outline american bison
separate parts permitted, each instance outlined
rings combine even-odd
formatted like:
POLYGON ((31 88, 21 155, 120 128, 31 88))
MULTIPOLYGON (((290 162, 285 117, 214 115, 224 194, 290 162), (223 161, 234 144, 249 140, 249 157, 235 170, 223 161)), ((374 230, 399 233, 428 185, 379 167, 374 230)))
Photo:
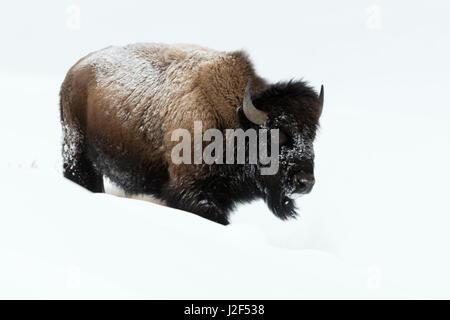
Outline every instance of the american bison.
POLYGON ((296 216, 293 194, 310 192, 314 183, 314 158, 313 143, 323 106, 323 86, 319 95, 303 81, 290 81, 271 84, 256 74, 250 59, 243 51, 223 52, 192 45, 144 44, 113 46, 91 53, 77 62, 68 72, 61 88, 60 97, 61 120, 63 131, 63 172, 65 177, 93 192, 104 192, 103 175, 107 177, 129 194, 149 194, 163 201, 168 206, 188 211, 222 224, 228 224, 228 215, 236 204, 262 198, 277 217, 284 219, 296 216), (261 174, 262 163, 174 163, 171 152, 178 143, 171 135, 176 129, 184 129, 194 134, 194 122, 201 121, 203 131, 214 129, 224 132, 228 129, 257 130, 275 130, 279 135, 277 159, 280 168, 273 174, 261 174))

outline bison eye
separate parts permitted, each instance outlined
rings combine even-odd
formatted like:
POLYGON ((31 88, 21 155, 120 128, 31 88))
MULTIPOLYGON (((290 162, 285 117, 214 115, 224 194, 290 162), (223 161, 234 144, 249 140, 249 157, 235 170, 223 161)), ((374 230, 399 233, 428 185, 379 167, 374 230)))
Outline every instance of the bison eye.
POLYGON ((279 133, 279 146, 281 146, 285 145, 288 141, 288 137, 285 133, 280 130, 279 133))

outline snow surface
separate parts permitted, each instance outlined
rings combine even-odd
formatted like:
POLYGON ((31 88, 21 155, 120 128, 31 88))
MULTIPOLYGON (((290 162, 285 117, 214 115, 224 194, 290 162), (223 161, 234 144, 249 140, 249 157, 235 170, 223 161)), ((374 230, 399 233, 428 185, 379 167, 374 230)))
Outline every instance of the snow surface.
MULTIPOLYGON (((4 154, 0 160, 1 184, 0 245, 0 297, 43 298, 118 298, 282 298, 347 295, 365 289, 366 270, 347 264, 319 243, 303 243, 304 234, 293 241, 276 234, 270 235, 250 217, 246 221, 235 221, 231 227, 224 227, 188 213, 144 201, 120 198, 109 194, 93 194, 61 177, 59 147, 61 136, 57 108, 59 80, 21 75, 16 77, 8 74, 0 77, 0 85, 7 89, 3 96, 9 103, 9 114, 17 121, 3 121, 1 129, 4 154), (21 97, 20 101, 14 101, 17 96, 21 97), (294 247, 286 248, 288 242, 294 247)), ((270 217, 280 227, 285 224, 273 217, 262 202, 249 207, 270 217)), ((286 230, 293 236, 302 229, 292 229, 295 222, 286 230)), ((109 192, 117 193, 113 186, 108 185, 109 192)))
MULTIPOLYGON (((261 201, 241 207, 232 217, 232 226, 224 227, 187 213, 144 201, 121 198, 106 194, 93 194, 62 178, 60 172, 59 142, 61 136, 57 110, 59 80, 33 76, 5 74, 0 77, 3 97, 8 103, 8 118, 1 119, 2 155, 0 162, 2 200, 0 206, 0 297, 51 298, 85 297, 96 298, 282 298, 422 297, 448 296, 448 221, 448 205, 443 203, 447 189, 442 168, 450 156, 425 158, 446 144, 444 119, 410 118, 404 121, 396 137, 386 137, 397 130, 399 118, 386 120, 385 113, 360 113, 351 109, 341 111, 330 109, 324 118, 317 146, 317 185, 311 194, 298 200, 301 217, 294 221, 283 222, 274 217, 261 201), (427 137, 414 130, 419 127, 430 131, 427 137), (349 118, 359 120, 352 123, 349 118)), ((110 185, 109 192, 118 192, 110 185)))
POLYGON ((379 298, 450 298, 450 207, 448 199, 450 175, 449 80, 448 2, 438 1, 426 8, 420 3, 377 1, 383 15, 378 25, 369 23, 366 10, 373 3, 361 1, 345 6, 330 3, 326 6, 310 3, 286 10, 287 3, 258 2, 258 15, 251 17, 255 5, 235 2, 221 9, 199 2, 206 9, 197 11, 189 4, 162 4, 80 2, 82 16, 80 31, 64 29, 65 4, 38 5, 30 1, 25 11, 20 3, 1 10, 0 28, 5 49, 0 54, 0 153, 0 298, 379 298), (222 50, 247 48, 259 73, 273 81, 300 75, 317 87, 324 82, 326 94, 320 132, 315 145, 317 182, 311 194, 296 200, 302 214, 297 220, 284 222, 273 216, 261 201, 239 207, 230 226, 224 227, 187 213, 144 201, 122 198, 106 194, 92 194, 62 178, 60 172, 60 147, 61 133, 58 116, 58 90, 66 71, 81 55, 111 44, 124 44, 137 41, 191 42, 222 50), (251 18, 251 25, 258 25, 258 37, 242 31, 251 18), (302 41, 293 41, 294 30, 302 41), (267 24, 278 16, 283 19, 267 24), (234 16, 231 26, 227 16, 234 16))

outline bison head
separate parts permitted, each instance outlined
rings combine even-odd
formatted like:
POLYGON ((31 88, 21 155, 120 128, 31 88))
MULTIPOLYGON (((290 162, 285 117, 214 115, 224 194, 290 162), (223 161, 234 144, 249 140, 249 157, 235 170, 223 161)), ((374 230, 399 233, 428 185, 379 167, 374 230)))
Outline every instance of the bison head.
POLYGON ((309 193, 312 189, 315 182, 314 173, 314 153, 313 144, 318 126, 319 118, 322 112, 324 96, 323 85, 319 95, 303 81, 291 81, 270 85, 252 96, 250 94, 250 82, 247 86, 242 105, 238 108, 238 118, 240 123, 244 128, 279 129, 279 168, 277 173, 273 175, 261 175, 255 169, 256 181, 269 207, 278 218, 285 219, 296 216, 294 196, 309 193))

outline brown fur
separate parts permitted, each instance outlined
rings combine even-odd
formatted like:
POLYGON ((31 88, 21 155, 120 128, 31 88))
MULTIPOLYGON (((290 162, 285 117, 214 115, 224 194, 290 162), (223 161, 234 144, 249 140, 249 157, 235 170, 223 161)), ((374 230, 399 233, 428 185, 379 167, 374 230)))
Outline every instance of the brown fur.
POLYGON ((185 128, 193 132, 193 121, 202 120, 204 130, 211 128, 237 128, 236 109, 241 103, 246 83, 251 78, 253 93, 265 87, 265 81, 256 75, 251 63, 244 52, 222 52, 191 45, 135 44, 122 47, 109 47, 90 54, 79 61, 69 70, 61 89, 61 98, 62 122, 68 126, 81 130, 90 141, 97 141, 97 145, 106 149, 102 152, 121 152, 127 154, 128 159, 137 164, 167 167, 172 181, 200 173, 197 166, 189 165, 173 165, 170 159, 171 149, 177 142, 170 141, 171 133, 174 129, 185 128), (136 77, 142 78, 142 82, 129 87, 128 82, 135 82, 136 77), (146 78, 146 74, 152 74, 152 82, 146 78), (135 59, 137 63, 128 63, 127 60, 135 59))

